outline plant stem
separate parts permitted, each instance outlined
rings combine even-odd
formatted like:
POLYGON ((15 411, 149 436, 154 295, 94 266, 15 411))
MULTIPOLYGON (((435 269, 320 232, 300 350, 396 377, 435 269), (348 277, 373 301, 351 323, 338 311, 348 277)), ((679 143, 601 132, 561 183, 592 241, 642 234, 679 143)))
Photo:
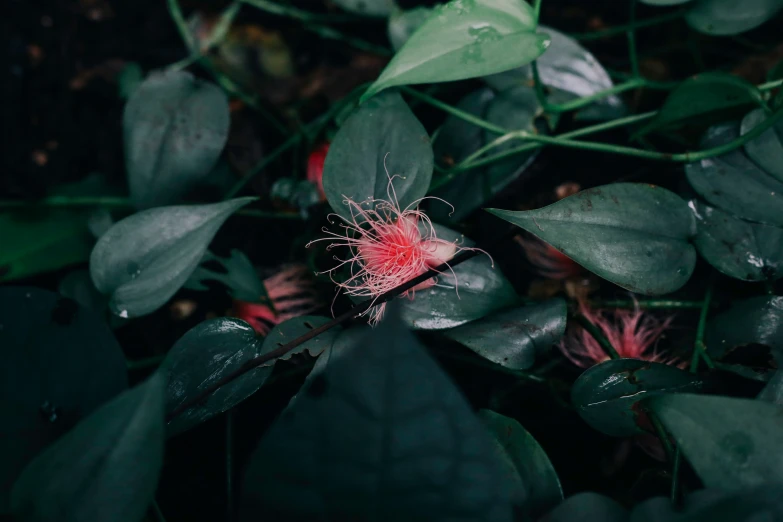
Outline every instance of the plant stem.
POLYGON ((295 6, 281 4, 267 0, 239 0, 244 3, 270 14, 296 19, 305 22, 366 22, 366 18, 354 15, 346 14, 324 14, 314 13, 294 7, 295 6))
POLYGON ((680 476, 679 478, 682 458, 681 449, 679 445, 674 449, 674 458, 672 466, 672 480, 670 498, 672 505, 677 506, 679 505, 681 500, 680 489, 680 476))
POLYGON ((370 43, 358 38, 348 35, 328 26, 313 24, 307 24, 304 28, 324 38, 344 42, 359 50, 368 52, 383 56, 390 56, 394 54, 391 49, 370 43))
POLYGON ((681 18, 685 14, 685 9, 655 17, 651 17, 644 20, 636 20, 631 24, 617 26, 598 31, 581 33, 571 33, 570 36, 575 39, 584 41, 593 40, 626 33, 629 31, 661 24, 681 18))
POLYGON ((706 347, 704 340, 707 318, 712 298, 714 283, 714 271, 710 276, 702 305, 698 324, 696 332, 696 338, 694 344, 694 348, 690 365, 690 372, 695 373, 698 368, 698 360, 700 356, 711 370, 715 367, 711 359, 706 352, 706 347))
POLYGON ((621 357, 609 341, 598 328, 583 315, 577 313, 572 316, 598 343, 601 347, 611 359, 620 359, 621 357))
POLYGON ((674 450, 665 428, 661 421, 653 411, 647 410, 648 415, 667 456, 669 462, 673 463, 674 459, 674 450))
POLYGON ((445 103, 433 97, 407 86, 402 86, 399 90, 411 96, 440 109, 446 112, 454 115, 477 126, 498 134, 505 134, 510 132, 510 130, 488 122, 474 115, 445 103))
MULTIPOLYGON (((404 293, 415 286, 454 267, 478 255, 484 251, 477 250, 465 250, 454 256, 450 262, 442 264, 418 276, 375 298, 365 300, 337 317, 331 321, 316 328, 278 348, 246 362, 238 369, 226 375, 198 394, 192 399, 183 403, 167 415, 167 420, 170 420, 188 409, 200 403, 221 387, 233 381, 239 377, 269 361, 279 358, 302 344, 331 329, 338 325, 363 314, 372 308, 387 302, 404 293)), ((496 244, 517 234, 516 227, 501 236, 492 243, 496 244)))
POLYGON ((534 0, 533 7, 534 19, 537 25, 539 21, 542 2, 542 0, 534 0))
POLYGON ((233 522, 234 518, 234 466, 233 462, 234 414, 232 410, 228 410, 225 417, 226 427, 225 437, 226 465, 225 471, 226 475, 226 503, 227 518, 228 522, 233 522))

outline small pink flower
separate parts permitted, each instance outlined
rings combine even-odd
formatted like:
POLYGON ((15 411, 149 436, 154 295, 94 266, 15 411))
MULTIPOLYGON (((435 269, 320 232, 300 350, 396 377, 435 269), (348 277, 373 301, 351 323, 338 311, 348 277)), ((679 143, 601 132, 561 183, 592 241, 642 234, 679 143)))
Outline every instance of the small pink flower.
MULTIPOLYGON (((656 352, 655 346, 662 335, 670 328, 673 317, 668 317, 662 321, 636 307, 634 310, 615 309, 611 313, 611 319, 603 310, 593 311, 584 302, 580 302, 578 311, 592 323, 597 326, 622 358, 631 358, 680 366, 684 364, 675 358, 656 352)), ((560 342, 560 349, 571 362, 580 367, 587 368, 610 359, 594 338, 587 331, 580 327, 560 342)))
MULTIPOLYGON (((337 247, 347 247, 350 254, 346 259, 335 258, 340 264, 324 273, 329 273, 336 285, 344 291, 346 295, 376 299, 386 292, 449 261, 459 251, 467 249, 451 242, 437 238, 435 229, 426 214, 418 209, 419 199, 404 209, 400 207, 392 182, 394 177, 390 175, 387 190, 388 200, 370 198, 361 204, 344 195, 344 203, 349 207, 351 218, 347 219, 335 214, 342 222, 340 226, 344 228, 344 234, 334 233, 324 227, 323 231, 332 237, 313 241, 337 240, 328 245, 327 250, 337 247), (349 275, 344 282, 335 281, 334 272, 348 264, 349 275)), ((437 278, 433 277, 405 292, 400 297, 414 298, 416 290, 428 288, 437 284, 437 278)), ((376 324, 383 315, 385 303, 368 310, 371 324, 376 324)))
POLYGON ((307 267, 303 265, 289 265, 276 274, 264 280, 263 283, 270 303, 251 302, 235 299, 233 303, 232 315, 248 322, 256 331, 260 335, 266 335, 272 327, 292 318, 308 314, 316 310, 321 306, 308 273, 307 267))
POLYGON ((583 272, 583 268, 570 258, 547 243, 535 237, 529 238, 524 238, 516 235, 515 239, 522 247, 528 260, 533 266, 539 275, 548 279, 562 280, 577 276, 583 272))

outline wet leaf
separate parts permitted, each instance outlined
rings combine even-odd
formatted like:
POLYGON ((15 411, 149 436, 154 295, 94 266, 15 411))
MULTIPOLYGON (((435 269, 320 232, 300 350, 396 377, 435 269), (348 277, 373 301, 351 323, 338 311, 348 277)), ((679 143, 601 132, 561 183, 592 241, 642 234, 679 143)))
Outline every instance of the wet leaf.
MULTIPOLYGON (((275 349, 329 320, 323 317, 304 316, 289 320, 275 327, 264 340, 259 338, 251 326, 242 320, 231 318, 221 318, 204 321, 186 333, 169 351, 161 367, 166 379, 166 410, 169 414, 229 374, 237 370, 250 361, 275 349)), ((216 415, 232 408, 256 392, 270 376, 277 360, 288 360, 293 355, 308 351, 312 356, 321 352, 339 332, 339 328, 335 328, 299 346, 278 359, 274 359, 248 372, 219 389, 203 402, 185 410, 169 421, 167 425, 167 434, 171 436, 184 432, 216 415)))
POLYGON ((215 204, 162 207, 139 212, 114 224, 97 242, 90 257, 90 271, 94 283, 102 293, 111 295, 110 307, 114 313, 122 317, 135 317, 153 312, 174 295, 196 269, 212 239, 226 219, 235 211, 256 198, 239 198, 215 204))
POLYGON ((95 313, 50 291, 29 287, 4 286, 0 289, 0 402, 3 406, 3 426, 0 436, 0 513, 8 512, 10 487, 26 464, 42 450, 68 431, 82 418, 128 387, 124 355, 107 324, 95 313))
POLYGON ((429 187, 433 168, 433 155, 429 137, 426 131, 397 91, 388 91, 361 105, 342 125, 333 140, 325 160, 323 176, 324 190, 329 203, 336 213, 350 219, 352 213, 343 200, 348 197, 358 204, 364 203, 363 208, 373 208, 367 198, 389 200, 389 177, 395 176, 393 187, 400 206, 404 208, 425 195, 429 187))
POLYGON ((680 127, 694 123, 705 126, 738 116, 754 106, 765 106, 762 94, 755 86, 740 78, 726 73, 702 73, 684 81, 668 95, 663 105, 654 118, 634 135, 639 136, 655 131, 667 132, 680 127))
POLYGON ((571 391, 571 399, 579 414, 591 427, 605 434, 618 437, 625 437, 645 432, 640 425, 639 415, 642 411, 638 404, 642 399, 663 393, 672 392, 682 393, 699 391, 705 387, 705 382, 698 376, 673 366, 635 359, 618 359, 607 361, 590 368, 581 375, 574 384, 571 391))
POLYGON ((567 307, 564 300, 557 298, 540 304, 524 306, 495 314, 443 332, 446 336, 462 344, 488 360, 509 368, 519 370, 530 368, 535 362, 537 357, 548 350, 563 337, 566 325, 567 307))
POLYGON ((390 15, 394 4, 392 0, 333 0, 336 5, 348 11, 362 15, 377 17, 384 17, 390 15))
POLYGON ((774 17, 783 6, 783 2, 779 0, 744 0, 740 3, 733 0, 700 0, 695 2, 686 14, 685 19, 690 26, 697 31, 707 34, 716 35, 735 35, 751 30, 774 17))
POLYGON ((690 205, 697 220, 697 234, 694 240, 695 246, 704 259, 721 272, 733 278, 748 281, 776 280, 783 276, 783 228, 744 221, 718 209, 706 205, 698 201, 692 201, 690 205))
POLYGON ((499 455, 509 473, 509 482, 514 483, 524 501, 525 511, 536 519, 559 504, 563 499, 562 489, 557 474, 548 457, 537 441, 516 420, 485 409, 479 411, 479 416, 495 438, 499 455), (525 499, 525 485, 527 485, 527 494, 525 499))
POLYGON ((705 339, 709 355, 714 358, 720 359, 735 349, 750 344, 761 344, 779 352, 783 349, 783 297, 777 296, 759 296, 737 302, 728 310, 716 316, 709 321, 705 339))
MULTIPOLYGON (((431 202, 429 215, 440 222, 453 223, 461 221, 521 175, 537 155, 538 149, 494 163, 489 166, 458 173, 454 179, 433 191, 432 195, 452 204, 453 208, 435 200, 431 202)), ((534 131, 534 119, 540 108, 531 87, 521 86, 496 95, 490 88, 483 88, 469 94, 458 103, 459 108, 497 125, 534 131)), ((498 136, 453 115, 446 119, 433 145, 436 159, 442 164, 455 165, 498 136)), ((520 142, 510 142, 492 149, 491 154, 501 153, 511 147, 518 146, 520 142)))
POLYGON ((707 487, 736 490, 772 482, 782 483, 783 479, 783 453, 779 450, 783 437, 783 409, 773 403, 749 399, 680 393, 660 395, 648 401, 649 405, 675 439, 682 452, 707 487))
POLYGON ((242 509, 247 520, 311 520, 317 517, 339 520, 371 520, 381 513, 390 520, 438 522, 457 519, 493 522, 510 522, 512 517, 508 486, 499 474, 500 467, 490 437, 458 390, 412 335, 403 328, 393 305, 384 322, 361 338, 308 384, 289 408, 266 433, 251 458, 244 481, 242 509))
POLYGON ((37 457, 25 469, 13 487, 11 504, 15 520, 34 522, 52 522, 66 520, 121 522, 140 521, 153 500, 163 462, 164 432, 162 378, 155 374, 150 380, 121 394, 94 412, 37 457))
MULTIPOLYGON (((775 125, 765 131, 760 135, 744 145, 745 152, 759 167, 778 180, 783 181, 783 120, 779 120, 775 125)), ((765 120, 766 112, 762 109, 757 109, 748 113, 742 121, 740 131, 743 136, 765 120)))
POLYGON ((124 109, 123 124, 126 163, 131 199, 137 208, 148 208, 182 202, 182 198, 209 174, 215 165, 227 141, 230 118, 227 96, 217 86, 194 78, 190 73, 178 71, 152 73, 131 94, 124 109))
MULTIPOLYGON (((722 155, 687 164, 685 168, 688 181, 696 192, 708 202, 739 217, 772 225, 783 226, 783 183, 770 176, 749 159, 742 150, 735 150, 722 155)), ((738 137, 739 131, 736 123, 713 126, 704 135, 701 147, 705 149, 722 145, 738 137)))
POLYGON ((591 492, 582 492, 568 498, 543 518, 541 522, 629 522, 629 514, 620 504, 608 497, 591 492))
POLYGON ((483 76, 511 69, 528 63, 540 56, 547 48, 549 41, 546 36, 535 33, 535 19, 529 3, 512 0, 453 0, 447 4, 436 7, 433 15, 426 20, 398 51, 376 81, 361 98, 363 102, 382 90, 395 86, 459 80, 483 76))
MULTIPOLYGON (((491 259, 485 253, 460 264, 438 276, 438 285, 416 292, 413 300, 400 300, 403 321, 413 329, 432 330, 452 328, 486 316, 495 311, 512 306, 517 303, 518 298, 511 284, 497 267, 493 267, 491 259)), ((434 224, 438 238, 450 241, 459 241, 459 246, 470 247, 475 243, 460 234, 443 226, 434 224)))
POLYGON ((687 240, 695 234, 695 220, 685 201, 666 189, 647 184, 617 183, 583 191, 540 209, 516 212, 496 209, 486 209, 491 213, 522 228, 545 241, 592 272, 622 287, 641 294, 653 295, 669 293, 683 286, 692 274, 696 259, 695 249, 687 240))

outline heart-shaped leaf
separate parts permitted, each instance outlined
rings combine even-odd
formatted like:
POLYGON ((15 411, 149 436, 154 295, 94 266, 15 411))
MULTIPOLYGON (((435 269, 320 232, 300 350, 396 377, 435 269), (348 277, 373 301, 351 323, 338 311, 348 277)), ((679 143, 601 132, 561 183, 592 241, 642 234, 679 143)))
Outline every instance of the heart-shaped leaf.
POLYGON ((744 0, 740 3, 733 0, 700 0, 696 1, 686 14, 685 19, 692 28, 702 33, 714 35, 734 35, 748 31, 762 24, 776 15, 783 7, 783 3, 779 0, 744 0))
POLYGON ((494 209, 487 209, 493 214, 514 224, 535 235, 596 274, 622 287, 638 293, 651 295, 668 293, 678 289, 687 282, 695 266, 696 252, 687 240, 695 234, 695 220, 686 202, 668 190, 651 185, 632 183, 617 183, 583 191, 541 209, 517 212, 494 209))
POLYGON ((783 275, 783 228, 744 221, 718 209, 706 205, 698 201, 692 201, 690 205, 697 220, 697 233, 694 243, 698 251, 711 265, 728 276, 747 281, 777 280, 783 275))
POLYGON ((582 492, 568 498, 544 517, 541 521, 551 522, 629 522, 629 517, 627 510, 611 498, 591 492, 582 492))
POLYGON ((759 344, 767 346, 779 353, 783 348, 783 297, 777 296, 759 296, 737 302, 728 310, 716 316, 709 322, 706 332, 706 345, 710 356, 718 359, 723 357, 739 347, 751 344, 759 344))
MULTIPOLYGON (((747 157, 742 150, 735 150, 722 155, 687 164, 685 169, 689 183, 698 194, 710 203, 740 217, 772 225, 783 226, 783 183, 770 176, 747 157)), ((712 127, 708 130, 702 140, 702 148, 710 148, 722 145, 738 137, 739 131, 736 122, 712 127)))
POLYGON ((514 0, 453 0, 447 4, 436 7, 435 11, 407 41, 392 59, 376 81, 362 97, 362 102, 384 89, 394 86, 459 80, 483 76, 508 70, 528 63, 540 56, 547 48, 549 40, 545 35, 535 34, 535 21, 532 9, 528 3, 514 0))
POLYGON ((536 519, 559 504, 563 499, 562 488, 557 474, 548 457, 537 441, 515 420, 485 409, 479 412, 479 416, 495 438, 499 455, 504 463, 511 483, 523 494, 527 485, 527 497, 524 503, 525 511, 536 519))
MULTIPOLYGON (((511 284, 493 263, 488 255, 481 254, 439 275, 437 285, 417 292, 412 300, 401 300, 401 311, 404 322, 414 329, 433 330, 452 328, 486 316, 495 311, 512 306, 518 302, 518 298, 511 284)), ((474 243, 459 233, 440 225, 433 224, 438 238, 448 241, 458 241, 460 246, 471 247, 474 243)))
POLYGON ((255 198, 239 198, 215 204, 163 207, 142 211, 116 223, 100 238, 93 250, 90 259, 90 273, 96 286, 103 294, 111 294, 110 306, 115 314, 125 317, 141 316, 152 312, 161 306, 179 290, 199 264, 210 242, 222 224, 235 211, 255 198))
POLYGON ((562 338, 566 327, 567 306, 563 299, 553 299, 544 303, 516 308, 491 315, 484 318, 444 332, 446 336, 469 348, 486 359, 511 369, 522 370, 533 366, 538 355, 542 354, 562 338))
MULTIPOLYGON (((779 180, 783 182, 783 120, 779 120, 777 123, 757 137, 751 140, 744 145, 745 152, 754 162, 769 174, 779 180)), ((742 121, 740 131, 743 136, 765 120, 766 112, 762 109, 757 109, 748 113, 742 121)))
POLYGON ((693 123, 705 126, 738 116, 754 106, 764 106, 764 100, 761 92, 752 84, 741 78, 725 73, 703 73, 687 79, 669 94, 663 105, 654 118, 637 132, 636 137, 655 131, 668 131, 693 123))
POLYGON ((351 210, 344 202, 346 197, 368 209, 374 208, 372 199, 389 200, 395 194, 400 207, 404 208, 424 196, 429 188, 433 167, 433 155, 429 137, 426 131, 397 92, 389 91, 360 106, 342 125, 333 140, 325 160, 323 176, 324 190, 328 201, 334 211, 347 219, 351 219, 351 210), (393 193, 390 193, 390 179, 394 175, 393 193))
POLYGON ((14 485, 11 502, 15 520, 50 522, 66 520, 87 520, 111 522, 136 522, 141 520, 153 499, 163 461, 164 433, 162 379, 155 374, 149 381, 123 393, 94 412, 42 453, 26 467, 14 485))
POLYGON ((511 522, 511 510, 508 486, 503 480, 490 436, 450 380, 398 320, 398 311, 391 305, 387 318, 316 376, 265 435, 250 460, 243 487, 243 510, 247 520, 308 520, 318 517, 338 520, 372 520, 380 513, 389 520, 424 521, 471 520, 511 522))
MULTIPOLYGON (((432 201, 429 214, 434 219, 444 223, 459 222, 520 176, 536 157, 537 149, 494 163, 489 166, 458 173, 455 178, 432 191, 432 195, 450 203, 453 208, 436 200, 432 201)), ((499 95, 486 87, 470 93, 457 104, 458 108, 500 126, 509 126, 534 132, 534 119, 540 108, 534 92, 527 86, 519 86, 505 91, 499 95)), ((444 122, 433 145, 435 157, 441 164, 451 166, 463 160, 497 137, 461 118, 451 115, 444 122)), ((492 149, 492 154, 499 153, 518 144, 510 142, 492 149)), ((440 184, 436 177, 434 185, 440 184)))
MULTIPOLYGON (((169 414, 248 362, 275 349, 314 328, 329 321, 326 317, 304 316, 287 321, 275 327, 264 340, 258 338, 252 327, 244 321, 232 318, 221 318, 204 321, 186 333, 170 350, 160 369, 167 375, 166 400, 166 410, 169 414)), ((207 400, 183 411, 167 423, 167 434, 172 436, 185 431, 220 413, 227 411, 246 399, 260 388, 271 374, 275 363, 278 358, 248 372, 217 390, 207 400)), ((295 354, 307 351, 314 355, 323 351, 340 330, 333 329, 305 343, 279 358, 285 360, 295 354)))
POLYGON ((31 459, 74 426, 79 420, 125 389, 128 385, 125 358, 110 329, 98 315, 70 300, 48 291, 35 288, 10 286, 0 288, 0 401, 4 412, 0 437, 0 514, 8 511, 9 493, 14 480, 31 459))
POLYGON ((698 376, 669 365, 635 359, 614 359, 594 366, 585 371, 574 384, 571 391, 571 399, 579 414, 590 426, 608 435, 620 437, 631 436, 645 431, 639 424, 644 421, 638 417, 642 411, 637 404, 644 398, 663 393, 676 391, 677 393, 701 391, 706 385, 705 381, 698 376))
POLYGON ((227 141, 230 118, 227 96, 217 86, 194 78, 190 73, 179 71, 153 73, 133 91, 125 107, 123 119, 126 165, 132 201, 137 208, 147 208, 176 203, 208 175, 216 163, 227 141))
POLYGON ((675 439, 687 459, 707 487, 735 490, 772 482, 783 483, 783 453, 779 450, 783 437, 783 409, 773 403, 749 399, 677 393, 658 396, 648 401, 649 405, 675 439))

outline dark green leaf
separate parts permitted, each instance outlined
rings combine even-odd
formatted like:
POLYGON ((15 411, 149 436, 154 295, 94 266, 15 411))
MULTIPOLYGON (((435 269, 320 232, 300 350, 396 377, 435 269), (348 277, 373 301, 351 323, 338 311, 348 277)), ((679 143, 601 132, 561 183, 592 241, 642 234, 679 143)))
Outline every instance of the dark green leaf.
POLYGON ((389 91, 360 106, 344 123, 337 133, 329 149, 324 165, 323 180, 326 197, 335 212, 346 218, 351 218, 351 211, 344 201, 347 196, 357 204, 362 203, 365 209, 374 208, 367 198, 389 200, 390 176, 395 176, 393 188, 400 206, 404 208, 425 195, 429 187, 433 168, 433 155, 429 137, 426 131, 397 91, 389 91))
POLYGON ((757 399, 771 402, 779 406, 783 406, 783 372, 779 371, 775 371, 775 373, 762 390, 757 397, 757 399))
MULTIPOLYGON (((518 298, 511 284, 502 273, 498 267, 494 267, 489 255, 481 254, 476 257, 460 264, 438 276, 438 285, 416 292, 413 300, 401 300, 402 317, 406 324, 415 329, 434 330, 452 328, 486 316, 495 311, 517 304, 518 298)), ((475 244, 457 232, 433 223, 438 238, 448 241, 459 241, 459 246, 470 247, 475 244)))
MULTIPOLYGON (((722 155, 687 164, 685 170, 689 182, 696 192, 710 203, 742 218, 783 227, 783 183, 770 176, 755 164, 739 149, 722 155)), ((702 148, 706 149, 722 145, 738 137, 739 131, 736 123, 710 127, 702 140, 702 148)))
POLYGON ((698 376, 669 365, 635 359, 614 359, 594 366, 585 371, 574 384, 571 391, 571 399, 581 417, 592 427, 608 435, 622 437, 644 432, 639 423, 643 422, 639 417, 641 410, 638 405, 639 401, 645 398, 668 392, 695 392, 705 388, 705 381, 698 376))
POLYGON ((113 312, 122 317, 141 316, 152 312, 164 304, 187 280, 199 264, 210 242, 222 224, 235 211, 255 198, 239 198, 220 203, 204 205, 161 207, 140 212, 118 222, 99 239, 90 257, 90 271, 94 283, 102 293, 111 294, 110 306, 113 312))
MULTIPOLYGON (((783 120, 779 120, 774 126, 766 130, 762 134, 745 144, 744 149, 749 158, 769 174, 779 180, 783 182, 783 120)), ((757 109, 748 113, 742 121, 740 131, 742 135, 746 134, 758 125, 763 122, 766 117, 766 112, 762 109, 757 109)))
POLYGON ((3 412, 0 454, 0 513, 8 512, 9 492, 15 478, 32 458, 99 406, 127 388, 127 374, 124 356, 112 333, 100 317, 71 300, 41 289, 9 286, 0 288, 0 402, 3 412))
POLYGON ((583 492, 570 497, 544 517, 541 521, 552 522, 629 522, 628 512, 619 504, 610 498, 591 492, 583 492))
POLYGON ((632 183, 618 183, 586 190, 541 209, 517 212, 493 209, 487 209, 491 213, 516 225, 535 235, 596 274, 622 287, 639 293, 651 295, 669 293, 679 288, 687 282, 695 266, 696 252, 687 240, 695 234, 695 220, 686 202, 668 190, 651 185, 632 183))
POLYGON ((15 520, 27 522, 92 521, 111 522, 137 522, 141 520, 153 499, 163 461, 164 439, 163 396, 163 379, 155 374, 149 381, 123 393, 97 410, 37 457, 27 466, 14 485, 11 502, 15 520))
POLYGON ((72 299, 86 308, 91 310, 97 314, 103 314, 107 310, 108 300, 104 295, 99 292, 93 283, 88 270, 84 269, 71 272, 64 277, 60 282, 58 286, 58 292, 63 296, 67 298, 72 299))
POLYGON ((705 126, 723 121, 742 114, 747 110, 756 106, 764 106, 762 93, 753 85, 738 77, 724 73, 704 73, 692 77, 684 81, 668 95, 663 105, 654 118, 637 132, 637 136, 647 134, 654 131, 668 131, 694 123, 705 126))
POLYGON ((135 62, 128 62, 123 68, 119 74, 117 80, 119 98, 123 99, 127 99, 142 82, 144 78, 144 74, 140 65, 135 62))
POLYGON ((649 405, 675 439, 682 452, 707 487, 735 490, 771 482, 783 483, 783 454, 780 450, 783 439, 783 409, 773 403, 749 399, 677 393, 658 396, 649 400, 649 405))
POLYGON ((228 288, 233 298, 254 303, 266 295, 266 289, 256 269, 244 253, 236 249, 232 249, 229 258, 222 258, 207 251, 201 263, 212 261, 219 263, 226 272, 222 273, 200 266, 193 272, 184 287, 193 290, 203 291, 208 289, 203 283, 210 280, 222 282, 228 288))
POLYGON ((392 11, 392 7, 393 5, 391 0, 333 0, 336 5, 348 11, 362 15, 377 17, 384 17, 389 15, 392 11))
POLYGON ((529 63, 543 53, 550 42, 546 36, 535 33, 535 22, 532 9, 528 3, 514 0, 453 0, 447 4, 436 7, 435 11, 407 41, 396 54, 375 82, 362 97, 362 102, 382 90, 393 86, 450 81, 472 78, 500 72, 529 63))
MULTIPOLYGON (((534 150, 495 163, 490 166, 470 170, 459 174, 451 181, 433 191, 432 195, 450 203, 454 208, 434 199, 430 205, 430 217, 444 223, 459 222, 520 176, 532 162, 538 151, 534 150)), ((458 108, 498 125, 534 131, 534 119, 540 108, 534 93, 530 87, 520 86, 497 95, 490 89, 485 87, 469 94, 459 102, 458 108)), ((433 146, 436 159, 443 165, 453 165, 460 162, 497 137, 461 118, 451 115, 446 119, 433 146)), ((520 143, 509 142, 493 149, 491 153, 496 154, 520 143)))
POLYGON ((388 21, 387 31, 388 37, 394 51, 398 51, 422 24, 433 14, 434 10, 428 7, 421 6, 408 10, 395 9, 388 21))
POLYGON ((539 444, 516 420, 485 409, 478 414, 495 438, 498 452, 509 473, 509 482, 514 484, 522 496, 527 486, 527 497, 524 504, 527 512, 536 519, 560 503, 563 499, 562 489, 556 472, 546 454, 539 444))
POLYGON ((735 0, 700 0, 695 2, 686 14, 685 19, 692 28, 702 33, 714 35, 734 35, 751 30, 775 16, 783 6, 782 0, 743 0, 739 3, 735 0))
POLYGON ((750 344, 758 344, 765 345, 776 351, 783 351, 783 297, 775 296, 760 296, 737 302, 729 310, 716 316, 709 322, 706 332, 706 343, 709 355, 714 358, 719 359, 731 352, 736 348, 750 344))
MULTIPOLYGON (((263 341, 258 337, 252 327, 245 322, 234 318, 221 318, 204 321, 189 331, 172 347, 161 367, 167 377, 166 400, 166 411, 170 413, 249 361, 278 348, 281 341, 283 344, 310 330, 307 324, 317 327, 329 320, 323 317, 305 316, 287 321, 275 327, 263 341)), ((245 374, 222 387, 202 403, 187 409, 169 421, 167 425, 168 435, 172 436, 187 430, 222 412, 229 410, 257 391, 272 373, 275 359, 245 374)), ((279 359, 288 360, 292 355, 306 351, 313 355, 323 350, 337 334, 340 329, 333 329, 301 345, 279 359)))
POLYGON ((751 281, 776 280, 783 276, 783 228, 744 221, 718 209, 706 205, 698 201, 691 201, 690 205, 697 220, 697 233, 694 243, 699 253, 713 266, 726 275, 740 280, 751 281))
POLYGON ((446 336, 464 345, 490 361, 512 369, 521 370, 533 366, 538 355, 544 353, 563 336, 566 326, 567 307, 564 300, 558 298, 539 304, 521 307, 498 313, 444 332, 446 336))
POLYGON ((353 345, 310 382, 279 420, 267 432, 249 462, 243 488, 243 508, 246 520, 312 520, 317 518, 339 520, 373 520, 382 512, 384 519, 414 522, 434 522, 458 520, 511 522, 511 510, 508 485, 503 482, 491 438, 450 380, 422 348, 412 334, 402 329, 395 306, 391 306, 387 318, 353 345))
POLYGON ((762 514, 778 513, 783 516, 783 506, 781 502, 781 485, 774 484, 736 491, 727 491, 716 488, 704 489, 685 495, 681 505, 674 505, 669 497, 655 497, 639 504, 633 509, 631 521, 636 522, 759 522, 763 520, 777 520, 764 518, 762 514))
POLYGON ((125 107, 123 119, 126 164, 131 198, 138 209, 177 203, 213 169, 227 141, 230 118, 227 96, 217 86, 194 78, 190 73, 178 71, 151 74, 131 95, 125 107))

